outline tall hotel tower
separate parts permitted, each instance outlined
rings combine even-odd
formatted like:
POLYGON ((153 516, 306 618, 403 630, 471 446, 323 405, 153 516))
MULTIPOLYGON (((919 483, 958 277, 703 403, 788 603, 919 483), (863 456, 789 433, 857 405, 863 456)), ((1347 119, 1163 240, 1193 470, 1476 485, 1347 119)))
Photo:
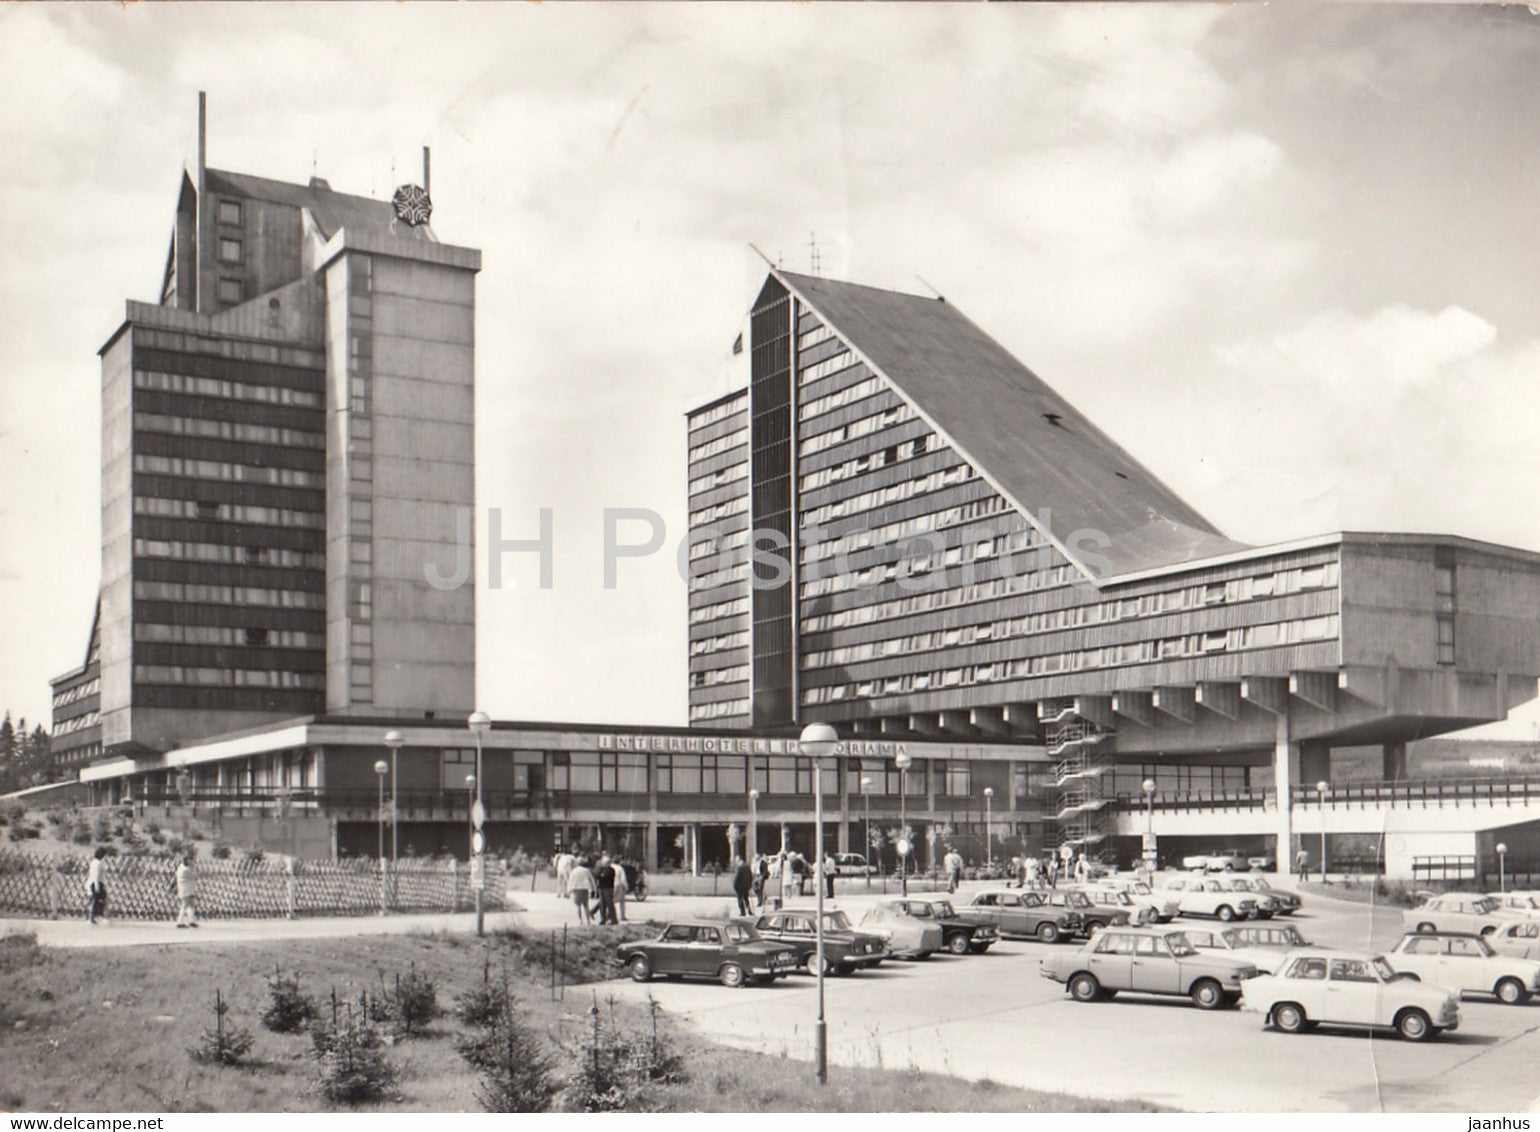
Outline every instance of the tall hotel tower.
POLYGON ((403 186, 389 203, 336 192, 321 178, 295 185, 208 167, 201 96, 198 166, 183 175, 159 303, 128 302, 124 321, 102 348, 102 554, 99 605, 87 663, 55 681, 55 706, 95 701, 99 716, 77 706, 59 746, 65 767, 107 756, 143 756, 197 739, 307 714, 432 717, 467 712, 474 706, 474 588, 429 586, 424 565, 451 574, 473 501, 473 352, 477 251, 440 243, 429 226, 427 186, 403 186))

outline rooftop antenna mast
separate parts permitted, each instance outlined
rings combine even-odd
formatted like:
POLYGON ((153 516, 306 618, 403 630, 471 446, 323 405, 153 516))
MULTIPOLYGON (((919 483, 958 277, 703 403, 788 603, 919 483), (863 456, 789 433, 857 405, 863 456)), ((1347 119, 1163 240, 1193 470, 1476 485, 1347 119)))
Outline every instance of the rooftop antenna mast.
POLYGON ((821 255, 816 242, 816 233, 810 231, 809 246, 810 273, 816 277, 821 276, 821 255))
POLYGON ((206 215, 207 121, 207 97, 205 91, 198 91, 198 150, 197 154, 195 222, 196 234, 194 241, 195 258, 193 309, 201 313, 203 309, 204 220, 206 215))
POLYGON ((425 193, 428 193, 431 197, 431 159, 430 148, 425 145, 422 150, 423 178, 422 186, 425 193))

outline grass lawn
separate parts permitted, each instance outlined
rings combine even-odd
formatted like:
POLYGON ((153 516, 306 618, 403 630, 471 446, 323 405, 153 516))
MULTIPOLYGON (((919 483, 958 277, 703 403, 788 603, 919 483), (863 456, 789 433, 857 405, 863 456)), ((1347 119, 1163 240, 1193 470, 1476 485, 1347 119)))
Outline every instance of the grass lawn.
MULTIPOLYGON (((467 1028, 452 1014, 456 996, 481 985, 486 963, 498 979, 505 963, 523 1016, 551 1047, 563 1072, 579 1063, 596 1002, 604 1025, 645 1029, 646 1010, 608 1001, 603 983, 570 984, 616 976, 610 961, 616 941, 647 934, 647 925, 633 924, 568 935, 565 1000, 552 1001, 550 933, 496 933, 484 943, 461 935, 381 936, 243 944, 67 950, 41 950, 28 937, 0 937, 0 1110, 80 1112, 113 1111, 334 1111, 319 1091, 308 1037, 271 1033, 259 1023, 274 967, 299 974, 304 988, 329 1015, 331 991, 346 1002, 412 968, 436 981, 438 1002, 447 1011, 419 1037, 398 1041, 385 1054, 400 1071, 399 1098, 367 1107, 387 1111, 479 1111, 474 1073, 456 1052, 454 1037, 467 1028), (217 987, 232 1005, 226 1023, 250 1029, 255 1038, 248 1066, 227 1068, 199 1064, 187 1052, 214 1023, 213 1002, 217 987)), ((814 1086, 809 1063, 722 1048, 674 1025, 663 1015, 662 1038, 688 1068, 686 1080, 638 1088, 632 1106, 658 1111, 1151 1111, 1154 1107, 1028 1091, 906 1071, 833 1068, 828 1088, 814 1086)))

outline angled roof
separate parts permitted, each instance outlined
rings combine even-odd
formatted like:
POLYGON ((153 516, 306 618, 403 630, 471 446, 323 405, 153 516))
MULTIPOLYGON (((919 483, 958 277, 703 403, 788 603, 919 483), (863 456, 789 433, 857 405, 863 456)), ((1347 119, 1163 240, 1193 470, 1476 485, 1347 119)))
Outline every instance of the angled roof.
POLYGON ((772 274, 803 299, 874 368, 889 379, 1007 499, 1020 508, 1077 564, 1097 579, 1247 549, 1245 544, 1230 540, 1042 380, 946 301, 771 269, 772 274), (1100 532, 1106 540, 1083 535, 1076 548, 1068 544, 1075 532, 1100 532), (1111 565, 1098 569, 1097 554, 1111 565))
POLYGON ((205 171, 208 191, 309 210, 328 239, 344 226, 353 232, 366 230, 395 234, 398 238, 436 240, 429 227, 416 228, 397 221, 391 202, 338 192, 330 188, 325 181, 314 179, 307 185, 293 184, 255 176, 210 168, 205 171))

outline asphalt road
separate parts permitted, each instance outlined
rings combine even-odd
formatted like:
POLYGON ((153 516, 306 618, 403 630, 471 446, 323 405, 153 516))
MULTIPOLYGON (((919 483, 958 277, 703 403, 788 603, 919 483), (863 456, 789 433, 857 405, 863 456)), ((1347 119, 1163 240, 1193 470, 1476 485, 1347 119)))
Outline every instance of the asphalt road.
MULTIPOLYGON (((1138 1098, 1187 1110, 1365 1112, 1390 1111, 1530 1111, 1539 1109, 1540 998, 1524 1007, 1503 1007, 1490 1000, 1464 1000, 1459 1031, 1419 1045, 1388 1036, 1324 1030, 1296 1036, 1264 1030, 1260 1016, 1231 1010, 1202 1013, 1185 1000, 1120 994, 1115 1001, 1080 1005, 1038 972, 1048 945, 1005 940, 984 956, 937 956, 919 963, 897 963, 825 983, 830 1065, 906 1066, 1023 1087, 1059 1090, 1099 1098, 1138 1098)), ((708 983, 616 984, 616 995, 643 999, 648 994, 719 1041, 779 1056, 811 1059, 816 1002, 813 979, 800 974, 768 988, 727 989, 708 983)), ((1306 908, 1289 920, 1313 941, 1345 947, 1387 947, 1401 936, 1400 912, 1308 897, 1306 908)), ((857 919, 866 900, 857 894, 835 902, 857 919)))

